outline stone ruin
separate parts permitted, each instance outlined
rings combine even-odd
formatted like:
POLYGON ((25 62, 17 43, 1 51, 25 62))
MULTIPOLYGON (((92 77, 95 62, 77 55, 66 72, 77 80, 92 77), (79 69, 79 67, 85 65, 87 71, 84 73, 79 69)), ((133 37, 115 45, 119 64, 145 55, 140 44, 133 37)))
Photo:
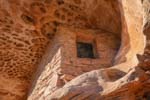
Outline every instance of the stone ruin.
POLYGON ((0 0, 0 100, 150 100, 150 0, 0 0))

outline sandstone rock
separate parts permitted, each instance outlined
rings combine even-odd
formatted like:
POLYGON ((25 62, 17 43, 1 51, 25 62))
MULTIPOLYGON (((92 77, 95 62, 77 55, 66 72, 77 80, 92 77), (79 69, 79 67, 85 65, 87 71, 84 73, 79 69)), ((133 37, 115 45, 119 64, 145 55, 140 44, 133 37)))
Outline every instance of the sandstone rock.
POLYGON ((149 100, 150 98, 150 30, 150 0, 0 0, 0 100, 49 100, 53 99, 64 100, 149 100), (83 55, 87 49, 88 51, 85 58, 78 57, 78 50, 77 46, 79 42, 85 45, 79 48, 83 55), (92 54, 92 57, 88 56, 92 54))

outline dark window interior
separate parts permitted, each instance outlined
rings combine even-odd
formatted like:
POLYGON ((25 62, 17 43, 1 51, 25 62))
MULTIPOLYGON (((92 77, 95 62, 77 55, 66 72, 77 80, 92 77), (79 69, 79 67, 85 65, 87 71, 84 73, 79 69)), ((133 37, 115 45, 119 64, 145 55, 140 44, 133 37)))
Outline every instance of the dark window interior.
POLYGON ((150 100, 150 92, 148 92, 144 94, 144 96, 145 100, 150 100))
POLYGON ((90 43, 77 42, 77 56, 80 58, 94 58, 94 56, 93 45, 90 43))

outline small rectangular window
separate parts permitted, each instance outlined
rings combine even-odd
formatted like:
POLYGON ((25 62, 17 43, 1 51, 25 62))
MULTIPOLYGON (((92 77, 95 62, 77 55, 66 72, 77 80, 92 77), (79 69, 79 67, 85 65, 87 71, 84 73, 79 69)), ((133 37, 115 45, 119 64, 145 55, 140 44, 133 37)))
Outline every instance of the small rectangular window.
POLYGON ((92 43, 89 43, 77 42, 77 56, 80 58, 95 58, 94 54, 94 50, 92 49, 94 49, 92 43))

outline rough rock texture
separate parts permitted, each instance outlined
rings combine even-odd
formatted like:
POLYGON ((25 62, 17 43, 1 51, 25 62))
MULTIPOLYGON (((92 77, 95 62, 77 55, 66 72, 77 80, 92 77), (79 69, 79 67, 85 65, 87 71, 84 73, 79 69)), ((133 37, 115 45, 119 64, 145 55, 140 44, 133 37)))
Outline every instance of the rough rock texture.
MULTIPOLYGON (((0 0, 0 100, 49 100, 53 99, 64 100, 128 100, 150 100, 150 0, 0 0), (61 49, 65 46, 66 42, 71 43, 65 47, 69 47, 74 48, 73 45, 74 34, 79 34, 78 37, 82 37, 81 33, 96 34, 96 37, 101 37, 98 42, 99 47, 105 49, 99 53, 104 55, 102 60, 104 61, 98 60, 93 63, 89 63, 89 60, 82 61, 87 65, 82 67, 83 64, 77 69, 72 62, 76 62, 73 58, 75 52, 70 49, 61 49), (69 38, 64 41, 59 37, 67 35, 65 36, 69 38), (59 73, 58 67, 65 71, 63 72, 59 73), (73 35, 67 34, 70 28, 73 35), (68 60, 68 55, 72 57, 67 62, 65 58, 68 60), (67 28, 60 31, 62 26, 67 28), (103 45, 99 44, 103 41, 103 45), (76 75, 72 74, 76 71, 76 75), (70 63, 64 67, 64 64, 67 64, 70 63), (61 52, 63 51, 70 51, 68 52, 61 52), (70 75, 66 72, 72 73, 70 75), (51 78, 51 72, 53 73, 51 78)), ((87 36, 86 40, 90 40, 87 36)), ((80 59, 79 63, 83 63, 80 59)))
POLYGON ((37 98, 48 100, 48 99, 69 100, 102 100, 149 100, 150 98, 150 76, 148 68, 147 68, 149 61, 149 55, 146 53, 148 52, 147 47, 148 42, 143 34, 144 30, 142 33, 144 23, 143 22, 143 16, 144 12, 142 12, 144 4, 143 5, 141 1, 129 0, 119 1, 122 23, 122 41, 120 50, 117 54, 115 64, 119 64, 112 67, 103 69, 97 70, 83 74, 75 78, 60 88, 56 89, 52 94, 50 88, 51 85, 46 85, 49 86, 45 90, 47 91, 39 92, 40 96, 37 95, 35 91, 29 96, 29 100, 35 99, 39 99, 37 98), (135 5, 132 4, 134 3, 135 5), (145 52, 144 50, 145 47, 145 52), (137 60, 139 59, 140 61, 137 60))

